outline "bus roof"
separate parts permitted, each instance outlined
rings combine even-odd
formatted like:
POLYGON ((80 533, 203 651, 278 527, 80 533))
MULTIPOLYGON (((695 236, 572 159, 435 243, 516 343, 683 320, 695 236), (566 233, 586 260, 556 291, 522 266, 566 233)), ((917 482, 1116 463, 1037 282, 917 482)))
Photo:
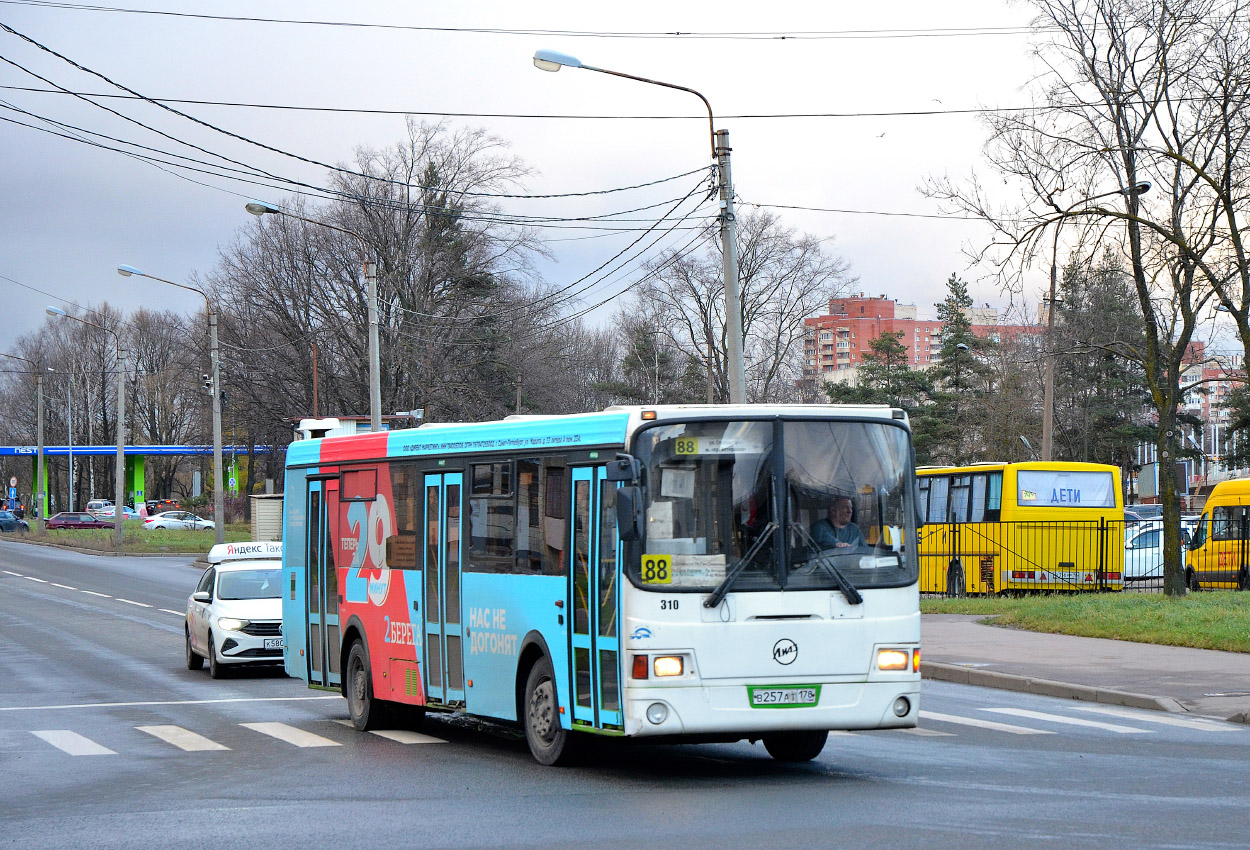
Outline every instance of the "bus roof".
POLYGON ((378 458, 479 453, 504 450, 622 446, 631 432, 644 423, 643 412, 654 412, 656 421, 711 416, 766 416, 874 418, 906 422, 905 415, 885 405, 655 405, 651 406, 613 406, 596 413, 561 415, 523 415, 487 422, 426 423, 412 429, 295 441, 288 448, 287 465, 294 466, 378 458))
POLYGON ((1250 478, 1242 478, 1238 479, 1232 479, 1220 482, 1215 485, 1207 500, 1209 502, 1218 496, 1243 496, 1250 495, 1250 478))
POLYGON ((1017 462, 980 462, 959 466, 920 466, 915 470, 918 475, 927 474, 969 472, 981 472, 1011 468, 1021 470, 1098 471, 1121 471, 1118 466, 1107 464, 1064 461, 1021 461, 1017 462))

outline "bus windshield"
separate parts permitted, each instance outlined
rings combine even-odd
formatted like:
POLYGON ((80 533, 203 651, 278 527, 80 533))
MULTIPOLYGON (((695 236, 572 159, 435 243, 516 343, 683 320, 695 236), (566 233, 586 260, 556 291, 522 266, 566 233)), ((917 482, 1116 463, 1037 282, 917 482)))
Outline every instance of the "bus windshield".
POLYGON ((902 546, 912 506, 907 431, 890 422, 795 420, 700 421, 652 427, 639 434, 634 449, 645 467, 646 507, 642 558, 627 566, 631 581, 647 590, 708 592, 718 587, 730 573, 734 592, 788 589, 838 590, 838 573, 858 588, 895 586, 917 580, 916 558, 902 546), (654 570, 655 563, 667 564, 667 569, 654 570), (654 565, 644 572, 641 561, 654 565))

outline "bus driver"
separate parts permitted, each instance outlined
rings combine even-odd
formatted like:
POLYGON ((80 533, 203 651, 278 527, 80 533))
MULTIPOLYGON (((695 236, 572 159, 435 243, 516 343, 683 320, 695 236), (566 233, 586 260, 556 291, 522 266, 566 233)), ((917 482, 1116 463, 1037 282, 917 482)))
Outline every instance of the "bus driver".
POLYGON ((811 535, 815 543, 822 549, 847 548, 862 548, 866 546, 865 540, 858 526, 852 521, 853 511, 853 500, 846 496, 839 496, 834 498, 828 509, 828 518, 817 520, 811 527, 811 535))

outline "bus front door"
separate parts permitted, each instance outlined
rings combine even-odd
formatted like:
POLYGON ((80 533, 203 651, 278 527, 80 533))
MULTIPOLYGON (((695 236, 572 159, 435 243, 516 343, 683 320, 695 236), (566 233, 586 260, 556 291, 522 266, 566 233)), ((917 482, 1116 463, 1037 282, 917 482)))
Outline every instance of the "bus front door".
POLYGON ((584 467, 572 469, 570 564, 570 575, 573 623, 571 667, 572 720, 575 725, 620 730, 623 724, 620 691, 619 588, 619 543, 615 517, 616 483, 607 481, 603 467, 584 467))
POLYGON ((340 684, 340 638, 338 608, 338 585, 332 532, 330 521, 338 504, 338 480, 313 479, 308 482, 307 507, 307 569, 308 617, 307 648, 309 684, 335 689, 340 684))
POLYGON ((463 473, 426 474, 425 479, 424 585, 426 694, 429 701, 446 704, 464 701, 461 600, 462 525, 461 514, 463 473))

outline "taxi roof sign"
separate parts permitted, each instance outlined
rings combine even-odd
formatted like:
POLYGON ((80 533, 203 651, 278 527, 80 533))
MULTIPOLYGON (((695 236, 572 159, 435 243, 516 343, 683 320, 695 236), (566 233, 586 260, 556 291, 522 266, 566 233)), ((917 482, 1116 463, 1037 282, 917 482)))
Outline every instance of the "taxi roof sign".
POLYGON ((250 559, 282 559, 282 543, 271 541, 255 541, 217 544, 211 548, 207 558, 209 563, 220 563, 224 561, 250 559))

